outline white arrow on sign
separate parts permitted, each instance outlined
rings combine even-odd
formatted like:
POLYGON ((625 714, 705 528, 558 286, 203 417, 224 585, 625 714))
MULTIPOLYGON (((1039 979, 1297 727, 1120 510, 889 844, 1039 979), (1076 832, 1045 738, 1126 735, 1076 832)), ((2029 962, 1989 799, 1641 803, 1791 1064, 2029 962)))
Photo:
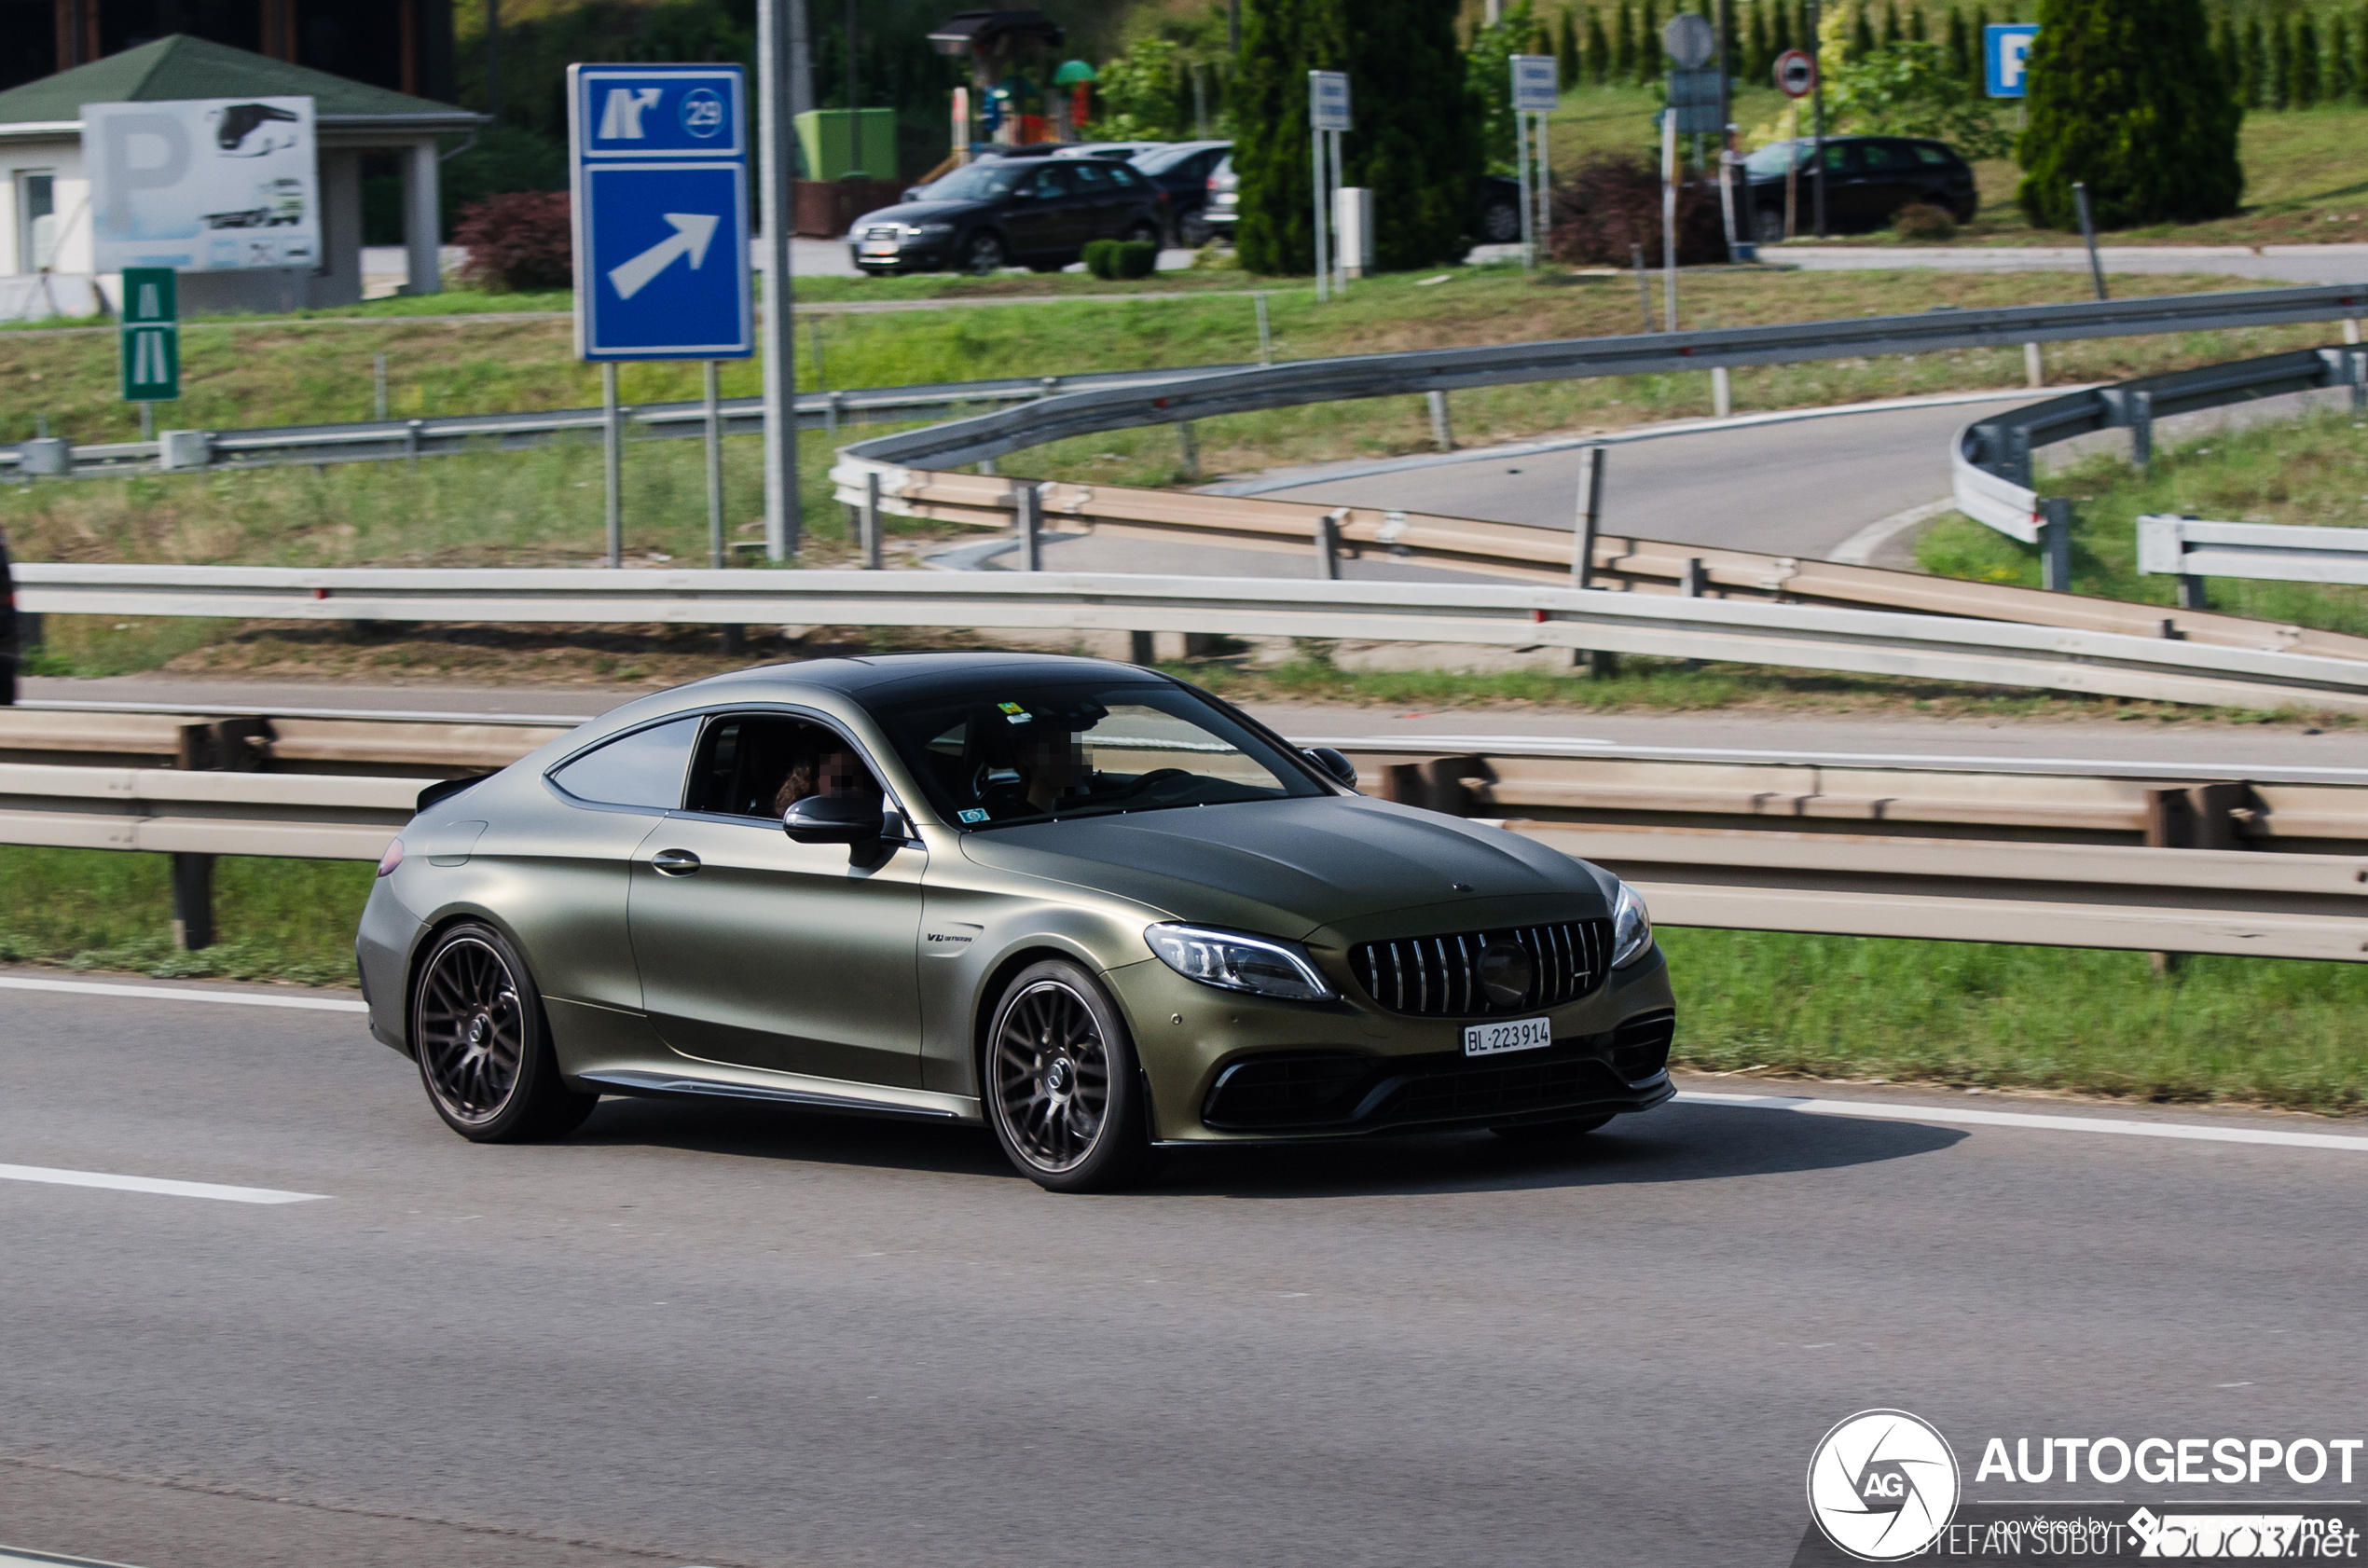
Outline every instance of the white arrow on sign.
POLYGON ((720 215, 668 213, 662 215, 678 232, 610 270, 608 277, 621 298, 631 298, 680 256, 687 256, 691 269, 700 268, 707 250, 720 221, 720 215))

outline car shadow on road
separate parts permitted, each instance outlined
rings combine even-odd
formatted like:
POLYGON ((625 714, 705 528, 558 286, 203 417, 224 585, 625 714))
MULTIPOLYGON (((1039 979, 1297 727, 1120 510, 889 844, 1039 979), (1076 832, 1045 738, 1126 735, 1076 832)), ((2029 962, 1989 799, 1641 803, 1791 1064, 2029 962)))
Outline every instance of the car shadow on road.
POLYGON ((1838 1168, 1910 1158, 1948 1148, 1969 1135, 1962 1131, 1907 1122, 1804 1116, 1751 1108, 1680 1105, 1618 1118, 1604 1129, 1560 1145, 1515 1144, 1484 1133, 1411 1136, 1329 1147, 1286 1146, 1195 1150, 1171 1157, 1155 1190, 1270 1200, 1381 1194, 1534 1190, 1715 1180, 1838 1168))
MULTIPOLYGON (((1133 1190, 1139 1196, 1214 1196, 1264 1200, 1571 1188, 1714 1180, 1840 1168, 1937 1153, 1970 1135, 1964 1131, 1902 1121, 1801 1116, 1761 1108, 1676 1105, 1625 1118, 1563 1145, 1515 1144, 1483 1132, 1417 1135, 1315 1145, 1240 1146, 1167 1150, 1152 1174, 1133 1190)), ((764 1107, 607 1099, 574 1141, 613 1147, 638 1146, 767 1160, 1021 1180, 984 1129, 811 1114, 764 1107)))

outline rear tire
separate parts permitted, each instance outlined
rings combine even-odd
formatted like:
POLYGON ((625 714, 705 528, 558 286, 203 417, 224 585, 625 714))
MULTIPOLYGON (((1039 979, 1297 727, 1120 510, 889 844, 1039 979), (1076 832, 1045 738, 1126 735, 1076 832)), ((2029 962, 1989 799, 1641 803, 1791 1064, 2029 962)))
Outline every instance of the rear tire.
POLYGON ((960 246, 957 264, 958 269, 977 276, 986 276, 1001 269, 1005 264, 1006 253, 1000 237, 991 232, 976 232, 965 238, 960 246))
POLYGON ((1133 243, 1147 242, 1157 244, 1162 242, 1161 231, 1154 225, 1145 222, 1138 222, 1126 228, 1122 237, 1122 242, 1133 243))
POLYGON ((540 994, 520 955, 497 929, 479 921, 456 925, 437 938, 418 970, 411 997, 410 1037, 423 1085, 437 1114, 458 1134, 475 1142, 521 1142, 560 1138, 578 1128, 598 1103, 599 1095, 571 1090, 562 1079, 550 1042, 540 994))
POLYGON ((1497 1137, 1515 1144, 1531 1147, 1548 1147, 1571 1143, 1602 1128, 1614 1119, 1612 1113, 1554 1121, 1495 1125, 1490 1129, 1497 1137))
POLYGON ((1483 208, 1480 217, 1481 241, 1485 243, 1503 244, 1518 242, 1521 237, 1521 215, 1519 204, 1513 200, 1498 199, 1490 202, 1483 208))
POLYGON ((980 1083, 986 1117, 1005 1154, 1021 1173, 1050 1191, 1078 1193, 1113 1190, 1138 1176, 1150 1162, 1143 1093, 1133 1045, 1116 1007, 1091 972, 1067 959, 1053 959, 1032 965, 1010 981, 995 1009, 986 1039, 980 1083))
POLYGON ((1763 207, 1755 209, 1754 218, 1755 241, 1762 244, 1781 244, 1785 239, 1783 216, 1780 209, 1763 207))

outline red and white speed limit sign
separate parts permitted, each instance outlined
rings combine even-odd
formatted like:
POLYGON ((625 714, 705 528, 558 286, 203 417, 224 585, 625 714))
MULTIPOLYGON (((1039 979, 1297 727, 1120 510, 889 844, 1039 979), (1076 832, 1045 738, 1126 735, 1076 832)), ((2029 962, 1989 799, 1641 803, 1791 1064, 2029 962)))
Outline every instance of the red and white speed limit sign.
POLYGON ((1810 95, 1817 86, 1818 75, 1816 62, 1809 52, 1799 49, 1790 49, 1779 56, 1774 66, 1774 84, 1790 98, 1798 99, 1810 95))

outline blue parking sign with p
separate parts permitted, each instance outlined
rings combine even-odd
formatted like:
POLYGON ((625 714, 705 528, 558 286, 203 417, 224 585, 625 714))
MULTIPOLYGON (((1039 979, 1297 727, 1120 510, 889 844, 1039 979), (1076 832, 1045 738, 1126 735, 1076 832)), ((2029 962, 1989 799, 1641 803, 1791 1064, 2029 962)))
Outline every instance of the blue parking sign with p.
POLYGON ((2039 27, 2035 24, 1989 24, 1985 27, 1984 48, 1988 97, 1995 98, 2023 98, 2028 96, 2027 59, 2039 27))
POLYGON ((730 64, 608 66, 576 64, 569 70, 578 353, 586 360, 749 358, 754 351, 743 73, 730 64))

